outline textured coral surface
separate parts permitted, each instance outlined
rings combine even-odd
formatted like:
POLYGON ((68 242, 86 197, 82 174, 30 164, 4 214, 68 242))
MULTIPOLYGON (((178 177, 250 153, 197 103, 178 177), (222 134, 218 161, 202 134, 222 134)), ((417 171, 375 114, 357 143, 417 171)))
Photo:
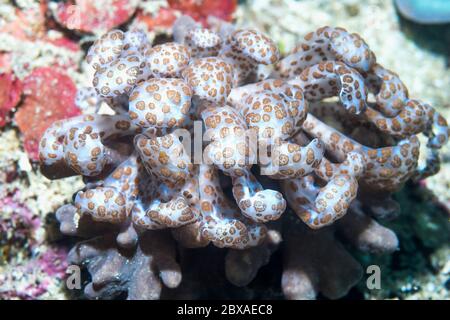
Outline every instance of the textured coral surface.
MULTIPOLYGON (((1 133, 1 153, 2 253, 0 294, 3 298, 36 299, 71 297, 147 299, 171 298, 278 298, 301 299, 354 297, 365 298, 445 298, 448 273, 448 194, 446 190, 448 163, 446 109, 441 108, 450 98, 443 88, 450 80, 441 59, 413 45, 401 33, 392 7, 375 0, 361 3, 349 0, 335 5, 326 1, 244 2, 237 7, 235 26, 227 23, 237 3, 223 0, 219 9, 209 2, 139 1, 123 10, 119 1, 106 1, 122 13, 97 20, 73 20, 77 1, 41 6, 31 0, 2 5, 1 37, 13 44, 1 49, 2 84, 15 90, 0 92, 0 110, 5 127, 1 133), (66 291, 62 280, 67 263, 80 265, 90 277, 83 277, 83 292, 66 291), (209 163, 201 164, 190 156, 181 128, 192 134, 203 126, 209 140, 191 147, 201 149, 209 163), (365 268, 374 263, 382 268, 382 290, 369 290, 365 285, 365 268), (36 143, 47 128, 40 147, 41 174, 36 169, 36 143), (92 44, 91 32, 99 36, 120 24, 123 31, 111 31, 92 44), (423 68, 405 68, 407 59, 425 64, 423 68), (259 145, 251 145, 244 137, 249 128, 259 145), (367 20, 368 14, 388 22, 384 26, 367 20), (330 27, 315 29, 326 24, 344 26, 348 29, 330 27), (31 56, 27 45, 37 46, 31 56), (301 12, 317 12, 305 18, 301 12)), ((87 12, 104 9, 82 5, 87 12)))

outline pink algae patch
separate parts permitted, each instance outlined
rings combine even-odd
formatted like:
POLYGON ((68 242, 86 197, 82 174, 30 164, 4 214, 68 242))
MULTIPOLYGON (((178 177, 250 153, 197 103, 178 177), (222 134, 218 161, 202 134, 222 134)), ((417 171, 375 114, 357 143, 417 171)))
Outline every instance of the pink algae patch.
POLYGON ((235 12, 237 5, 237 0, 225 0, 221 1, 213 0, 168 0, 168 7, 161 7, 156 14, 152 15, 145 13, 139 10, 136 16, 136 20, 145 24, 148 30, 153 30, 157 28, 171 28, 176 19, 179 14, 185 14, 190 16, 204 25, 207 26, 207 20, 208 16, 215 16, 226 21, 230 21, 234 12, 235 12))
POLYGON ((75 0, 71 1, 57 2, 57 8, 53 14, 56 20, 67 29, 75 30, 88 33, 97 33, 107 31, 116 27, 128 21, 137 9, 137 1, 119 0, 100 0, 96 1, 88 0, 75 0))
POLYGON ((32 73, 24 79, 23 83, 24 89, 24 101, 15 115, 15 120, 19 128, 23 135, 24 147, 28 154, 31 160, 38 160, 38 144, 40 139, 45 131, 54 121, 75 116, 80 114, 79 108, 75 105, 74 101, 77 90, 75 85, 71 78, 61 71, 59 71, 54 68, 43 67, 34 69, 32 73))
POLYGON ((22 84, 20 80, 16 78, 13 73, 4 73, 0 75, 0 128, 4 126, 11 121, 10 117, 10 113, 19 102, 21 97, 22 91, 22 84))
POLYGON ((145 13, 143 11, 139 10, 136 16, 136 22, 140 22, 145 24, 148 30, 153 30, 156 28, 170 28, 173 24, 177 17, 176 15, 176 11, 170 8, 161 7, 156 15, 153 16, 145 13))
POLYGON ((221 1, 211 0, 168 0, 169 6, 174 9, 179 10, 184 14, 189 15, 197 21, 201 22, 206 27, 206 20, 208 16, 214 16, 226 21, 230 21, 235 10, 237 6, 237 0, 225 0, 221 1))

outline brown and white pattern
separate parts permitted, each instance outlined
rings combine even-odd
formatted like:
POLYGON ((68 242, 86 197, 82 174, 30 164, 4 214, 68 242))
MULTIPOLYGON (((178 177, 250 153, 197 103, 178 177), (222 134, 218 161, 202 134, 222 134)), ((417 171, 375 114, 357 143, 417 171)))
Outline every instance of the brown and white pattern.
POLYGON ((175 42, 185 44, 189 49, 192 58, 210 57, 217 56, 222 44, 222 37, 214 31, 210 29, 203 28, 199 23, 197 23, 189 16, 184 15, 178 18, 175 22, 173 28, 173 35, 175 42))
POLYGON ((305 96, 308 101, 318 101, 338 95, 341 103, 348 112, 355 114, 359 114, 366 109, 367 95, 367 90, 365 86, 363 77, 356 71, 342 63, 338 62, 322 62, 314 65, 303 70, 299 76, 289 81, 290 84, 294 84, 299 86, 303 89, 305 96))
POLYGON ((150 71, 144 58, 140 55, 129 55, 125 57, 121 57, 99 68, 96 72, 93 79, 93 85, 99 95, 105 98, 112 98, 124 95, 128 96, 139 81, 147 79, 150 75, 150 71))
POLYGON ((129 102, 129 109, 128 114, 132 122, 137 126, 144 128, 164 128, 183 127, 187 119, 191 105, 191 100, 193 93, 190 87, 182 79, 170 78, 153 78, 139 83, 133 90, 130 95, 129 102))
POLYGON ((208 161, 210 161, 223 172, 232 178, 233 186, 233 194, 236 201, 243 214, 254 221, 259 222, 264 222, 278 219, 284 211, 286 206, 285 201, 280 193, 276 191, 263 188, 250 171, 250 167, 255 162, 256 150, 247 142, 246 135, 247 128, 243 118, 232 108, 227 106, 220 108, 209 108, 201 114, 207 130, 205 134, 212 142, 205 148, 205 155, 208 161))
POLYGON ((343 163, 333 164, 327 160, 323 159, 319 168, 316 169, 317 175, 328 183, 322 188, 315 183, 314 175, 308 175, 297 179, 293 179, 282 183, 283 190, 286 194, 287 200, 290 206, 302 220, 310 227, 314 229, 320 228, 331 224, 345 215, 351 203, 355 199, 358 188, 358 182, 357 180, 364 170, 364 162, 361 154, 354 152, 350 152, 343 163))
POLYGON ((239 208, 231 203, 226 197, 219 182, 219 177, 216 169, 212 165, 200 164, 199 179, 200 203, 203 220, 201 227, 202 233, 205 238, 210 240, 216 247, 228 247, 238 249, 242 249, 256 246, 262 243, 267 231, 264 225, 257 224, 242 216, 239 208))
POLYGON ((361 250, 387 254, 398 248, 398 240, 393 232, 377 223, 374 218, 395 218, 400 208, 391 196, 411 179, 420 180, 439 171, 440 148, 447 143, 449 132, 446 120, 429 105, 410 97, 406 87, 395 73, 376 63, 375 55, 362 38, 341 28, 323 27, 311 33, 282 61, 275 42, 257 30, 236 28, 211 16, 209 30, 187 16, 181 16, 173 26, 174 41, 151 47, 145 32, 137 29, 127 31, 113 30, 100 37, 88 51, 87 61, 95 71, 93 87, 80 89, 76 103, 94 114, 54 122, 42 137, 40 145, 41 170, 48 177, 54 179, 77 174, 83 176, 87 185, 74 196, 74 203, 61 207, 56 214, 64 234, 98 239, 77 247, 71 258, 78 263, 86 263, 94 279, 84 292, 95 298, 125 289, 132 297, 159 298, 162 282, 172 289, 181 283, 181 271, 174 258, 184 260, 185 248, 197 248, 209 245, 231 249, 225 260, 227 277, 236 285, 245 285, 254 278, 258 269, 266 263, 281 241, 286 239, 282 288, 287 298, 314 298, 320 290, 326 297, 339 298, 361 277, 362 269, 343 248, 338 239, 344 239, 361 250), (201 143, 185 140, 185 134, 200 128, 207 129, 201 143), (428 138, 425 164, 419 164, 421 133, 428 138), (109 103, 115 115, 95 115, 101 102, 109 103), (202 163, 189 153, 193 144, 201 151, 202 163), (174 238, 178 244, 180 255, 175 254, 174 238), (296 215, 282 214, 286 209, 296 215))
POLYGON ((184 45, 172 42, 158 45, 151 48, 145 53, 146 60, 150 65, 152 76, 158 78, 168 78, 179 77, 181 72, 188 64, 191 57, 188 48, 184 45))
POLYGON ((233 70, 231 65, 220 58, 214 57, 208 57, 193 60, 187 68, 182 71, 182 76, 194 91, 194 95, 201 100, 215 103, 220 106, 224 105, 232 87, 233 70))
POLYGON ((268 65, 273 64, 278 61, 280 56, 278 48, 273 41, 263 34, 255 30, 237 30, 227 37, 219 53, 219 57, 220 57, 228 62, 233 66, 234 74, 234 84, 235 86, 244 84, 251 74, 257 72, 258 64, 268 65))
POLYGON ((109 116, 107 115, 86 115, 58 121, 48 128, 41 139, 39 153, 41 170, 45 171, 53 166, 59 167, 60 174, 64 174, 64 167, 67 167, 79 174, 87 176, 97 176, 103 169, 107 163, 111 162, 113 150, 105 146, 103 142, 108 138, 124 136, 132 134, 139 130, 133 126, 126 116, 120 115, 109 116))
POLYGON ((293 78, 300 75, 306 68, 325 61, 333 61, 342 62, 351 67, 361 72, 367 72, 375 62, 375 56, 366 43, 358 34, 351 34, 342 28, 335 28, 326 26, 309 33, 305 36, 302 42, 295 47, 291 54, 282 59, 276 66, 274 76, 284 78, 293 78))

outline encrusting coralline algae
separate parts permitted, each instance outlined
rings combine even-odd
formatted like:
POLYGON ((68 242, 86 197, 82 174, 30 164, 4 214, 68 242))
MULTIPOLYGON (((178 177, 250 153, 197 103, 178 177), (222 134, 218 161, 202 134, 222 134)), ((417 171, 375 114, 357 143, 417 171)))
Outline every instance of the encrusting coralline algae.
POLYGON ((341 240, 365 252, 390 253, 398 248, 398 240, 394 233, 376 222, 377 218, 394 218, 400 206, 390 197, 407 181, 425 178, 439 171, 439 149, 447 142, 449 131, 445 119, 427 104, 409 97, 408 91, 397 75, 377 63, 375 55, 362 38, 341 28, 325 27, 309 33, 287 57, 282 57, 273 41, 255 29, 236 29, 230 24, 216 20, 211 21, 212 29, 205 29, 187 16, 182 16, 174 23, 174 41, 152 46, 143 32, 113 30, 100 37, 88 51, 87 61, 95 70, 92 88, 81 89, 76 97, 79 108, 97 111, 101 102, 106 102, 114 111, 113 115, 93 113, 55 122, 45 133, 40 144, 41 172, 53 179, 82 174, 87 185, 74 196, 74 203, 62 207, 56 212, 63 233, 88 239, 74 247, 69 255, 69 262, 86 266, 93 280, 84 289, 89 298, 112 298, 127 292, 128 299, 157 299, 164 296, 163 285, 173 289, 190 279, 182 277, 186 263, 177 258, 177 249, 212 246, 229 249, 225 259, 225 272, 229 281, 238 286, 246 286, 281 244, 283 248, 283 272, 281 285, 286 299, 313 299, 320 293, 329 298, 342 298, 362 277, 362 268, 345 249, 341 240), (201 161, 196 161, 196 131, 205 129, 205 138, 200 142, 201 161), (185 143, 186 133, 194 133, 192 157, 190 143, 185 143), (427 144, 420 149, 419 133, 427 137, 427 144), (426 152, 425 163, 419 163, 419 153, 426 152), (292 211, 300 218, 294 220, 292 211))

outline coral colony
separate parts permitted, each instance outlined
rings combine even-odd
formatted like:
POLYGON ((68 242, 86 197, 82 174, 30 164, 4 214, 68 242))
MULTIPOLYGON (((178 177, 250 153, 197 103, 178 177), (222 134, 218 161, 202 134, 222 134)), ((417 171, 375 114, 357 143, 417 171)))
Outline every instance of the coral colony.
POLYGON ((408 90, 396 74, 377 63, 375 55, 362 38, 341 28, 324 27, 306 35, 291 53, 282 58, 275 43, 257 30, 235 29, 231 24, 215 19, 208 30, 187 16, 181 16, 173 25, 173 41, 152 46, 141 30, 111 30, 94 42, 87 55, 87 62, 95 71, 92 86, 78 91, 76 103, 82 110, 91 109, 92 113, 54 122, 41 138, 39 154, 42 173, 52 179, 82 174, 87 185, 74 196, 74 202, 56 211, 62 233, 85 238, 69 252, 69 263, 85 266, 92 277, 83 290, 88 298, 111 298, 126 295, 128 299, 164 299, 164 287, 173 289, 190 280, 185 263, 177 252, 183 248, 217 247, 226 248, 225 271, 228 281, 238 286, 248 285, 276 250, 282 247, 283 260, 282 289, 287 299, 314 299, 319 293, 328 298, 341 298, 362 278, 362 268, 343 247, 342 240, 364 252, 389 253, 399 248, 396 234, 375 221, 380 218, 394 218, 400 207, 390 196, 408 181, 426 178, 439 170, 439 149, 447 142, 449 131, 445 119, 427 104, 409 97, 408 90), (103 102, 115 112, 108 114, 96 113, 103 102), (425 138, 420 146, 419 133, 425 138))

